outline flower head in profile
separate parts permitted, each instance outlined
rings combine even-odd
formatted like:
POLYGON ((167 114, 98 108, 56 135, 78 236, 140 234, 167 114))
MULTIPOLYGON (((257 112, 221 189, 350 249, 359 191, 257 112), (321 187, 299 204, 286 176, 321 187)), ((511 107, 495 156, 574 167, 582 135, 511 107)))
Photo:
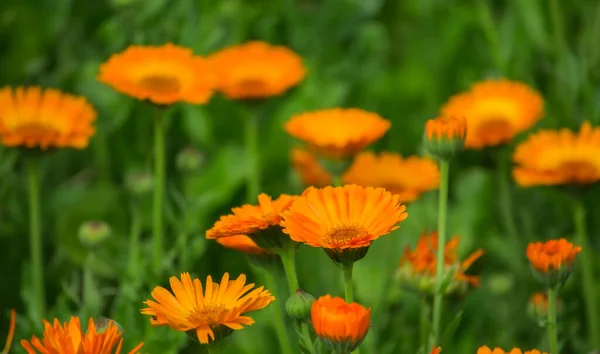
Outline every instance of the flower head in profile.
POLYGON ((513 348, 513 349, 509 351, 505 351, 502 349, 497 347, 493 349, 490 348, 486 346, 483 346, 478 349, 477 354, 547 354, 549 353, 538 351, 540 350, 535 349, 523 352, 521 349, 517 348, 513 348))
POLYGON ((513 175, 519 186, 526 187, 545 185, 582 184, 594 183, 600 181, 600 127, 592 127, 588 122, 584 122, 578 133, 566 129, 556 130, 542 130, 529 136, 526 140, 517 146, 512 159, 517 165, 513 171, 513 175))
POLYGON ((89 139, 94 135, 95 131, 93 126, 97 113, 85 98, 64 93, 54 89, 43 90, 38 87, 19 87, 15 88, 5 87, 0 89, 0 138, 3 145, 13 147, 39 148, 45 150, 49 148, 71 148, 82 149, 88 146, 89 139))
MULTIPOLYGON (((88 323, 87 333, 82 330, 80 321, 78 317, 71 317, 68 323, 61 324, 56 318, 52 324, 44 320, 44 331, 42 339, 39 339, 34 335, 30 341, 25 340, 21 340, 21 344, 28 354, 114 354, 119 354, 121 350, 123 342, 122 333, 114 322, 110 321, 107 327, 102 330, 96 327, 98 326, 91 317, 88 323)), ((138 353, 144 343, 140 343, 128 353, 131 354, 138 353)))
POLYGON ((260 287, 253 290, 255 284, 246 284, 246 276, 242 274, 235 280, 229 280, 229 274, 225 273, 220 283, 215 283, 209 275, 204 287, 199 279, 192 279, 189 273, 181 273, 181 280, 174 276, 170 278, 170 285, 173 293, 162 287, 156 287, 152 292, 153 300, 144 301, 148 307, 141 310, 142 314, 152 316, 150 321, 153 326, 168 326, 174 330, 193 333, 200 343, 205 344, 219 340, 225 336, 231 334, 233 330, 239 330, 254 323, 253 319, 245 315, 246 313, 262 309, 275 300, 269 291, 260 287))
POLYGON ((271 252, 263 249, 256 244, 251 238, 245 235, 234 235, 232 236, 224 237, 220 237, 216 238, 216 241, 223 246, 229 248, 233 249, 240 252, 252 255, 261 255, 270 254, 271 252))
POLYGON ((210 62, 218 77, 218 90, 222 92, 230 99, 255 99, 266 98, 280 95, 301 82, 307 73, 301 58, 288 48, 280 46, 272 46, 267 43, 259 41, 252 41, 241 45, 236 45, 222 49, 210 56, 210 62))
POLYGON ((469 91, 453 96, 441 109, 441 116, 462 116, 466 118, 467 127, 465 147, 472 149, 481 149, 488 146, 493 146, 509 142, 518 134, 532 127, 543 115, 543 100, 540 94, 525 84, 503 79, 491 79, 474 84, 469 91))
POLYGON ((292 205, 283 215, 282 227, 284 233, 288 234, 292 240, 316 247, 323 248, 334 261, 344 264, 352 263, 364 257, 372 241, 398 228, 397 224, 407 218, 406 207, 399 203, 399 197, 382 188, 364 187, 356 185, 346 185, 342 187, 326 187, 320 190, 310 186, 292 205))
POLYGON ((399 196, 399 202, 404 203, 415 201, 422 193, 439 188, 439 169, 436 163, 431 159, 412 156, 404 158, 400 154, 383 152, 378 155, 372 152, 360 152, 355 158, 352 164, 343 176, 343 182, 347 184, 356 184, 364 186, 381 187, 399 196))
POLYGON ((576 255, 582 251, 581 246, 576 246, 563 238, 558 240, 550 240, 544 243, 540 242, 530 243, 527 248, 526 254, 535 275, 544 283, 549 287, 553 287, 559 284, 563 284, 568 278, 571 272, 576 255))
POLYGON ((329 349, 338 353, 350 353, 360 345, 365 337, 369 329, 370 323, 371 308, 368 309, 356 303, 347 304, 342 298, 326 295, 319 298, 312 303, 311 312, 311 316, 312 324, 316 334, 329 349))
POLYGON ((454 117, 441 117, 428 120, 425 127, 426 146, 429 153, 437 157, 447 159, 463 149, 466 135, 466 121, 464 117, 454 117))
MULTIPOLYGON (((400 261, 400 267, 398 271, 398 275, 402 280, 407 282, 412 285, 420 291, 427 293, 433 293, 435 286, 436 267, 437 265, 436 252, 438 248, 438 233, 435 231, 429 234, 425 232, 422 234, 414 250, 407 246, 400 261)), ((446 293, 452 293, 466 290, 468 285, 479 286, 479 277, 466 275, 464 272, 478 259, 483 255, 483 250, 479 249, 462 261, 458 257, 459 236, 455 236, 445 245, 444 256, 444 266, 445 272, 453 272, 453 278, 446 289, 446 293)))
POLYGON ((191 49, 185 48, 168 43, 161 46, 144 46, 132 45, 122 52, 114 55, 107 61, 101 65, 98 80, 110 86, 120 92, 140 100, 148 100, 155 104, 166 105, 181 102, 196 104, 204 104, 211 98, 216 82, 216 78, 206 59, 194 55, 191 49))
POLYGON ((316 156, 307 150, 299 148, 292 148, 291 154, 292 166, 299 174, 304 184, 308 186, 323 187, 332 184, 333 180, 331 174, 321 166, 316 156))
POLYGON ((352 156, 383 136, 391 126, 390 122, 382 118, 377 114, 354 108, 345 109, 339 108, 333 108, 304 113, 293 116, 285 125, 285 130, 293 137, 306 143, 313 152, 328 158, 339 159, 352 156))

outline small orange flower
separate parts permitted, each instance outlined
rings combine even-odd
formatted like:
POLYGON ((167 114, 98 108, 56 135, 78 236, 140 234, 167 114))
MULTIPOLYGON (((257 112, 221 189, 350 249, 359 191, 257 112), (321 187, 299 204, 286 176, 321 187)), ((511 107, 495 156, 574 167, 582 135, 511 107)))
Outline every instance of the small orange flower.
POLYGON ((235 235, 227 237, 220 237, 215 240, 224 247, 230 248, 243 253, 255 255, 262 255, 267 254, 271 252, 265 250, 260 247, 249 237, 245 235, 235 235))
POLYGON ((315 155, 306 150, 299 148, 293 148, 291 155, 292 164, 294 168, 300 175, 304 184, 308 186, 324 187, 332 184, 332 177, 319 163, 315 155))
POLYGON ((317 153, 329 158, 344 158, 355 154, 384 135, 391 126, 390 122, 382 118, 377 114, 354 108, 346 109, 334 108, 304 113, 293 116, 285 125, 285 130, 293 137, 305 142, 317 153))
POLYGON ((461 93, 453 97, 441 109, 441 116, 465 116, 467 124, 465 148, 480 149, 489 146, 493 146, 508 142, 516 135, 532 127, 543 116, 543 100, 541 95, 525 84, 502 79, 497 81, 493 79, 476 83, 470 91, 461 93))
POLYGON ((16 323, 16 313, 15 309, 11 309, 10 313, 10 317, 9 330, 6 339, 5 346, 1 353, 4 354, 8 354, 10 350, 14 336, 15 329, 16 323))
POLYGON ((382 152, 378 156, 372 152, 362 152, 356 156, 353 163, 343 176, 344 183, 349 184, 356 184, 364 186, 381 187, 399 196, 399 202, 404 203, 411 202, 417 199, 422 193, 439 188, 439 170, 437 164, 432 160, 415 156, 404 158, 399 154, 382 152))
POLYGON ((200 343, 205 344, 222 339, 214 333, 231 334, 230 330, 239 330, 254 323, 253 319, 243 314, 264 308, 276 299, 262 287, 250 291, 255 284, 246 284, 246 276, 242 274, 235 280, 229 280, 229 274, 225 273, 220 283, 215 283, 208 275, 204 290, 199 279, 192 279, 188 273, 181 273, 181 280, 174 276, 170 278, 170 283, 173 293, 162 287, 155 287, 151 296, 157 301, 149 300, 145 301, 148 307, 141 310, 142 314, 153 316, 149 319, 153 326, 168 326, 177 331, 194 331, 200 343))
POLYGON ((432 350, 430 354, 440 354, 442 350, 442 348, 441 347, 437 347, 437 349, 434 345, 432 348, 432 350))
POLYGON ((265 98, 280 95, 303 80, 307 73, 300 57, 288 48, 277 46, 272 46, 267 43, 259 41, 252 41, 244 44, 232 46, 221 50, 210 56, 211 63, 219 77, 218 89, 231 99, 250 99, 265 98))
MULTIPOLYGON (((33 335, 31 341, 21 340, 21 345, 27 350, 28 354, 69 354, 119 354, 123 343, 122 333, 114 322, 110 321, 107 328, 102 331, 97 330, 95 322, 92 318, 89 319, 87 332, 83 333, 80 322, 79 317, 71 317, 68 323, 61 324, 56 318, 53 325, 44 320, 44 331, 42 341, 33 335)), ((137 353, 144 344, 141 343, 128 353, 130 354, 137 353)))
POLYGON ((544 185, 583 184, 594 183, 600 181, 600 127, 592 127, 589 122, 584 122, 578 134, 567 129, 555 130, 543 130, 529 136, 527 140, 517 146, 512 159, 518 166, 513 171, 513 175, 516 181, 520 186, 525 187, 544 185))
POLYGON ((466 122, 465 118, 461 116, 462 117, 440 117, 435 119, 431 119, 427 121, 425 128, 426 135, 428 140, 437 139, 457 139, 464 140, 466 135, 466 122))
POLYGON ((125 94, 140 100, 148 100, 156 104, 166 105, 178 102, 186 102, 196 104, 204 104, 211 98, 216 82, 216 78, 206 59, 193 55, 192 50, 168 43, 161 46, 142 46, 132 45, 122 52, 114 55, 107 61, 101 65, 98 80, 125 94))
POLYGON ((81 149, 87 147, 89 140, 94 134, 95 130, 92 124, 96 118, 96 112, 85 98, 63 93, 59 90, 49 89, 42 91, 40 87, 16 88, 5 87, 0 90, 0 137, 3 145, 12 147, 23 146, 30 148, 38 147, 45 150, 51 147, 65 147, 81 149))
POLYGON ((330 350, 341 353, 349 353, 358 347, 365 337, 369 329, 370 323, 371 308, 368 309, 356 303, 347 304, 342 298, 326 295, 319 298, 312 303, 311 312, 311 316, 312 324, 317 335, 330 350))
POLYGON ((549 354, 545 352, 540 352, 539 350, 535 349, 528 351, 523 352, 522 350, 518 348, 514 348, 510 351, 509 352, 497 347, 493 349, 493 350, 486 346, 483 346, 478 349, 477 354, 549 354))
POLYGON ((583 249, 579 246, 575 246, 564 238, 557 240, 550 240, 544 243, 540 242, 532 243, 528 245, 526 253, 529 260, 534 268, 543 273, 546 273, 550 271, 559 271, 564 267, 569 268, 572 264, 576 256, 583 249))

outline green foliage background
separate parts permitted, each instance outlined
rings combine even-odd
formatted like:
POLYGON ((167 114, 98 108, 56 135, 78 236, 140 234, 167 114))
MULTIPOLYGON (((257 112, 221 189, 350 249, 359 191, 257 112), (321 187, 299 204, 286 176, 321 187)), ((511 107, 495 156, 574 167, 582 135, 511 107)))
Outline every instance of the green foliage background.
MULTIPOLYGON (((434 117, 448 97, 487 77, 504 77, 526 82, 544 95, 546 115, 536 127, 578 127, 583 120, 600 123, 600 3, 587 0, 421 0, 417 1, 349 0, 270 0, 266 1, 146 0, 82 1, 68 0, 4 0, 0 2, 0 85, 42 85, 86 96, 98 110, 97 133, 86 151, 55 151, 44 159, 42 192, 47 298, 51 308, 46 317, 67 320, 69 315, 111 317, 124 326, 127 349, 144 340, 146 353, 198 352, 198 348, 184 335, 165 328, 151 328, 139 311, 153 286, 167 284, 168 278, 154 280, 149 270, 150 199, 140 202, 145 253, 135 278, 124 276, 133 202, 124 187, 124 177, 131 170, 152 168, 152 109, 95 81, 100 62, 131 44, 161 44, 170 41, 206 55, 224 46, 256 39, 289 46, 304 58, 310 74, 300 86, 284 96, 268 101, 267 116, 260 128, 263 190, 272 195, 302 191, 289 165, 289 151, 293 143, 281 126, 294 113, 328 107, 357 107, 377 112, 393 122, 390 132, 372 149, 418 154, 425 120, 434 117), (96 295, 85 307, 81 302, 81 269, 88 255, 77 239, 77 229, 84 220, 103 219, 113 227, 114 235, 102 248, 94 263, 96 295)), ((462 320, 454 335, 445 339, 444 353, 474 353, 479 345, 546 349, 542 328, 524 312, 531 292, 541 289, 530 274, 524 252, 527 241, 570 236, 573 230, 571 211, 560 195, 546 190, 518 190, 510 179, 506 189, 499 188, 509 176, 496 168, 494 156, 500 154, 508 165, 513 146, 498 149, 463 153, 452 166, 450 232, 461 236, 461 256, 482 247, 487 253, 470 271, 483 277, 481 287, 447 303, 446 324, 462 310, 462 320), (509 219, 515 219, 516 229, 511 231, 509 219)), ((188 270, 196 276, 248 273, 250 280, 261 283, 242 255, 205 240, 204 232, 221 214, 244 202, 244 155, 240 111, 235 104, 217 96, 206 106, 177 105, 168 110, 168 262, 171 275, 188 270), (201 172, 193 175, 181 173, 175 166, 175 154, 189 144, 201 150, 207 161, 201 172)), ((431 193, 409 206, 409 217, 398 231, 377 241, 356 268, 356 297, 360 303, 373 307, 374 325, 360 353, 413 353, 418 350, 418 298, 399 290, 391 281, 405 244, 413 244, 424 229, 436 227, 436 193, 431 193)), ((41 317, 30 309, 27 203, 22 161, 16 150, 0 149, 0 270, 1 335, 6 334, 8 308, 18 309, 17 340, 41 334, 41 317)), ((560 294, 565 304, 559 323, 565 353, 583 353, 590 349, 580 291, 580 275, 577 271, 560 294)), ((301 287, 315 295, 342 294, 341 273, 320 250, 301 246, 298 264, 301 287)), ((266 308, 255 315, 256 324, 231 336, 222 346, 223 353, 277 353, 277 343, 266 308)), ((590 240, 597 253, 600 210, 596 188, 586 194, 590 240)), ((283 305, 286 287, 281 283, 276 304, 283 305)), ((11 352, 22 353, 17 341, 11 352)))

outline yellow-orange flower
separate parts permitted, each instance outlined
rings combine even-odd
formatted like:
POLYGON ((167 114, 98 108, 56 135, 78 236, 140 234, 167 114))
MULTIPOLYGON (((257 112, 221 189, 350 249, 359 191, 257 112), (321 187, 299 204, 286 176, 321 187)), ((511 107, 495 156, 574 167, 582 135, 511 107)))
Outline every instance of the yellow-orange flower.
POLYGON ((267 43, 259 41, 252 41, 241 45, 237 45, 222 49, 210 56, 210 62, 218 75, 218 90, 223 92, 229 99, 253 99, 270 97, 280 95, 303 80, 306 74, 306 70, 300 57, 288 48, 277 46, 272 46, 267 43))
POLYGON ((525 84, 502 79, 500 80, 492 79, 476 83, 469 91, 454 96, 442 107, 441 116, 462 116, 466 118, 467 128, 465 148, 479 149, 508 142, 516 135, 532 127, 543 116, 543 100, 540 94, 525 84))
POLYGON ((257 255, 262 255, 267 254, 271 252, 265 250, 260 247, 249 237, 245 235, 235 235, 227 237, 220 237, 215 240, 223 246, 229 248, 248 254, 257 255))
POLYGON ((216 82, 216 77, 207 60, 199 56, 195 56, 190 49, 168 43, 161 46, 144 46, 132 45, 122 52, 114 55, 107 61, 101 65, 98 80, 125 94, 140 100, 148 100, 156 104, 164 105, 179 102, 186 102, 196 104, 206 103, 211 98, 216 82))
POLYGON ((334 108, 304 113, 293 116, 285 125, 285 130, 293 137, 303 141, 313 150, 326 157, 335 158, 347 157, 355 154, 384 135, 391 126, 390 122, 382 118, 377 114, 354 108, 346 109, 334 108))
POLYGON ((459 117, 441 117, 428 120, 426 123, 425 129, 426 135, 429 140, 434 139, 457 139, 464 140, 466 135, 466 119, 461 116, 459 117))
POLYGON ((305 149, 297 148, 292 148, 291 155, 292 165, 294 168, 300 175, 304 184, 308 186, 323 187, 332 184, 332 177, 319 163, 315 155, 305 149))
POLYGON ((509 351, 505 351, 502 349, 497 347, 493 349, 493 350, 486 346, 483 346, 478 349, 477 354, 548 354, 545 352, 540 352, 539 350, 535 349, 528 351, 523 352, 521 349, 517 348, 513 348, 513 349, 509 351))
POLYGON ((594 183, 600 181, 600 127, 593 128, 588 122, 584 122, 578 134, 567 129, 555 130, 543 130, 533 134, 515 148, 513 159, 517 166, 513 171, 513 175, 517 183, 523 187, 542 185, 580 184, 594 183))
MULTIPOLYGON (((92 318, 89 319, 87 332, 83 332, 81 326, 80 321, 78 317, 71 317, 68 323, 61 324, 58 319, 55 319, 53 325, 44 320, 44 332, 41 340, 34 336, 32 337, 31 341, 21 340, 21 345, 27 350, 28 354, 69 354, 119 354, 121 350, 123 341, 122 334, 117 325, 112 321, 109 322, 108 327, 101 331, 97 330, 95 322, 92 318)), ((130 354, 137 353, 144 344, 141 343, 128 353, 130 354)))
POLYGON ((215 336, 215 331, 227 328, 231 330, 239 330, 254 323, 253 319, 244 314, 261 309, 275 300, 269 291, 260 287, 250 291, 255 284, 246 284, 246 276, 242 274, 235 280, 229 280, 229 274, 225 273, 220 283, 213 282, 211 276, 208 275, 204 290, 199 279, 192 279, 188 273, 181 273, 181 280, 174 276, 170 278, 170 285, 173 293, 162 287, 155 287, 151 296, 157 301, 149 300, 145 301, 149 308, 141 309, 141 313, 152 316, 150 321, 153 326, 168 326, 177 331, 194 331, 200 343, 204 344, 221 339, 215 336))
POLYGON ((399 154, 383 152, 378 155, 372 152, 362 152, 356 156, 353 163, 343 176, 343 182, 347 184, 356 184, 364 186, 381 187, 399 196, 399 202, 404 203, 411 202, 417 199, 422 193, 439 188, 439 170, 437 165, 433 160, 414 156, 404 158, 399 154))
POLYGON ((7 354, 9 353, 14 335, 16 323, 16 311, 13 309, 11 309, 10 314, 10 319, 9 330, 7 335, 5 344, 4 348, 1 353, 3 354, 7 354))
POLYGON ((50 147, 65 147, 81 149, 87 147, 89 140, 94 134, 95 130, 92 124, 96 118, 96 112, 85 98, 64 93, 54 89, 47 89, 43 91, 40 87, 16 88, 5 87, 0 90, 0 137, 3 145, 12 147, 23 146, 30 148, 38 147, 45 150, 50 147))
POLYGON ((311 312, 311 316, 312 324, 316 334, 325 344, 329 349, 341 353, 349 353, 358 347, 365 337, 369 329, 370 323, 371 308, 368 309, 356 303, 347 304, 343 299, 329 295, 325 295, 320 297, 312 303, 311 312))
POLYGON ((581 246, 575 246, 564 238, 557 240, 550 240, 544 243, 540 242, 530 243, 527 248, 526 253, 529 260, 534 268, 541 272, 545 273, 551 271, 559 271, 564 267, 569 268, 575 259, 576 255, 582 251, 581 246))

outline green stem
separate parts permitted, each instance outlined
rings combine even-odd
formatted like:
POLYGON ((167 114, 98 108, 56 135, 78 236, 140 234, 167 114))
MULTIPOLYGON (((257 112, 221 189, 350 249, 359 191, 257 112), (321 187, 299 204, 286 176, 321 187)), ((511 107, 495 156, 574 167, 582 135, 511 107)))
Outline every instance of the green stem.
POLYGON ((247 174, 247 196, 246 198, 248 203, 254 203, 260 191, 260 181, 261 177, 260 172, 260 167, 258 143, 258 115, 254 112, 250 112, 244 119, 244 142, 248 167, 247 174))
MULTIPOLYGON (((282 311, 281 302, 280 303, 276 303, 269 307, 273 312, 274 317, 273 321, 275 328, 276 333, 279 339, 281 348, 281 353, 285 354, 289 354, 293 353, 292 347, 285 323, 285 318, 282 311)), ((276 287, 276 282, 273 273, 261 268, 264 276, 265 282, 266 287, 271 291, 275 291, 276 287)))
POLYGON ((88 250, 88 255, 85 261, 83 268, 83 287, 82 292, 83 306, 83 310, 85 314, 85 317, 97 316, 100 312, 99 295, 95 292, 96 290, 93 268, 92 268, 95 261, 95 253, 92 249, 88 250))
POLYGON ((156 107, 156 116, 154 122, 155 125, 154 130, 155 134, 154 139, 155 158, 154 165, 155 180, 153 204, 153 232, 152 236, 153 248, 153 261, 154 269, 157 274, 160 272, 163 258, 163 222, 165 175, 165 133, 164 120, 162 116, 161 108, 156 107))
POLYGON ((207 348, 207 353, 210 354, 217 354, 220 352, 218 343, 216 344, 209 344, 204 346, 207 348))
POLYGON ((433 320, 433 345, 439 345, 442 311, 443 289, 441 289, 444 278, 445 248, 446 236, 448 192, 449 176, 449 159, 442 159, 440 162, 440 179, 438 223, 438 242, 437 249, 436 270, 435 287, 436 291, 434 299, 433 320))
POLYGON ((489 2, 484 0, 478 0, 477 3, 480 14, 479 18, 481 22, 481 27, 490 47, 493 59, 497 68, 502 74, 506 75, 506 64, 502 52, 499 39, 498 32, 495 25, 491 10, 489 6, 489 2))
POLYGON ((45 295, 43 271, 43 256, 41 226, 40 197, 40 182, 38 165, 34 157, 31 157, 27 163, 28 195, 29 199, 30 245, 30 251, 33 289, 35 301, 35 309, 33 312, 36 318, 42 318, 45 313, 45 295))
POLYGON ((547 325, 548 337, 550 349, 550 354, 559 354, 558 347, 557 322, 556 309, 556 288, 548 288, 548 319, 547 325))
POLYGON ((348 303, 352 303, 354 298, 353 293, 353 264, 349 264, 351 265, 345 265, 343 268, 344 281, 345 289, 345 301, 348 303))
POLYGON ((132 209, 131 218, 131 226, 129 244, 128 269, 128 275, 133 278, 135 278, 137 274, 137 269, 139 262, 139 257, 140 235, 141 232, 140 217, 138 209, 134 206, 132 209))
POLYGON ((284 270, 287 280, 290 295, 294 294, 299 288, 299 283, 297 277, 295 261, 295 250, 293 247, 289 247, 281 252, 280 251, 280 256, 283 266, 284 270))
POLYGON ((581 258, 581 264, 583 280, 581 283, 585 301, 588 324, 589 336, 593 343, 593 350, 600 349, 600 310, 598 306, 597 294, 595 290, 596 278, 594 274, 594 266, 593 262, 595 255, 587 239, 586 222, 586 211, 584 205, 577 201, 574 207, 575 242, 582 247, 581 258))
POLYGON ((426 296, 422 296, 420 300, 420 346, 426 349, 428 348, 429 337, 430 331, 429 326, 430 306, 428 300, 426 296))
POLYGON ((310 340, 310 342, 304 344, 308 345, 308 352, 312 354, 316 354, 317 353, 316 349, 313 344, 312 337, 310 332, 308 323, 303 321, 300 325, 300 329, 303 338, 306 338, 310 340))
POLYGON ((333 183, 335 187, 338 187, 343 185, 342 179, 341 175, 337 174, 333 176, 333 183))
POLYGON ((521 249, 521 240, 515 220, 513 212, 512 194, 511 187, 511 177, 509 169, 510 165, 510 158, 505 158, 500 150, 497 152, 496 159, 499 194, 499 200, 502 218, 506 231, 513 240, 518 248, 521 249))

